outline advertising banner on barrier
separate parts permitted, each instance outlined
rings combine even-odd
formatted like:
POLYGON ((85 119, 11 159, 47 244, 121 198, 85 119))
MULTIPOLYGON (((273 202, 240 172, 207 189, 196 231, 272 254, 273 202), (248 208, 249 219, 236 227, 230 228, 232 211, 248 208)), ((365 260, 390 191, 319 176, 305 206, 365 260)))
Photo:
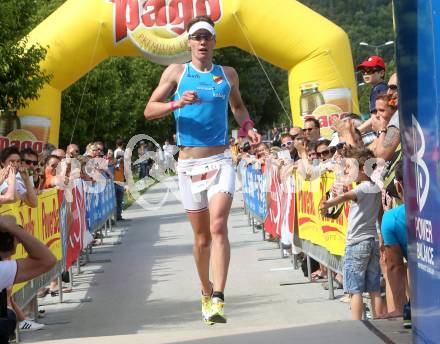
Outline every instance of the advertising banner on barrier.
POLYGON ((264 222, 264 230, 270 234, 275 237, 281 237, 282 215, 283 212, 281 199, 282 193, 278 175, 278 167, 269 164, 266 168, 268 173, 266 177, 270 179, 269 190, 266 195, 267 207, 267 215, 264 222))
POLYGON ((38 216, 38 222, 40 225, 38 238, 48 247, 58 260, 62 260, 62 246, 59 216, 60 216, 58 200, 58 193, 56 189, 50 189, 48 190, 44 190, 42 194, 39 195, 38 200, 37 212, 38 216))
POLYGON ((86 214, 84 200, 81 190, 81 182, 72 189, 72 202, 67 202, 64 196, 63 198, 60 213, 64 215, 62 222, 66 232, 64 245, 65 249, 65 259, 66 269, 67 271, 76 260, 84 246, 84 234, 86 231, 86 214))
POLYGON ((298 222, 299 236, 300 239, 308 240, 317 245, 325 247, 325 242, 321 226, 321 217, 319 214, 319 205, 323 196, 323 191, 321 187, 321 179, 305 180, 298 174, 295 175, 295 184, 297 188, 296 198, 298 222))
POLYGON ((285 244, 293 243, 293 239, 292 232, 293 234, 296 218, 296 211, 295 192, 294 177, 290 175, 285 182, 281 186, 282 195, 281 198, 282 209, 281 212, 282 232, 281 236, 282 238, 282 242, 285 244))
POLYGON ((251 190, 243 193, 244 201, 249 210, 254 213, 264 206, 267 214, 264 223, 264 230, 273 235, 281 237, 284 244, 291 242, 296 220, 300 239, 307 240, 326 249, 332 254, 344 256, 346 231, 348 221, 349 203, 347 202, 334 213, 332 217, 325 217, 320 214, 319 207, 322 200, 330 197, 330 192, 334 182, 334 175, 330 171, 318 178, 311 180, 305 180, 298 174, 291 176, 292 180, 288 179, 281 184, 278 177, 278 168, 269 164, 265 165, 266 169, 261 182, 258 178, 259 170, 254 170, 252 165, 245 167, 241 163, 240 168, 243 181, 243 190, 251 190), (265 198, 266 202, 260 202, 261 197, 256 190, 265 190, 264 178, 270 179, 269 190, 265 198))
MULTIPOLYGON (((17 219, 17 223, 21 225, 21 224, 18 220, 18 203, 12 203, 14 204, 4 205, 0 206, 0 215, 9 215, 13 216, 17 219)), ((24 250, 21 244, 19 244, 16 249, 16 253, 10 258, 13 259, 17 259, 24 258, 28 255, 27 254, 24 250)), ((22 283, 14 285, 13 288, 13 293, 23 288, 28 282, 24 283, 22 283)), ((29 225, 27 230, 32 230, 29 225)), ((35 233, 38 230, 34 229, 33 229, 35 233)))
MULTIPOLYGON (((15 217, 19 225, 30 234, 38 239, 48 247, 58 260, 62 260, 62 246, 59 222, 59 211, 57 190, 52 189, 50 190, 45 190, 42 194, 38 195, 38 204, 37 208, 32 208, 18 202, 8 205, 2 205, 0 208, 0 215, 11 215, 15 217)), ((16 249, 16 253, 10 258, 17 259, 28 257, 22 245, 18 244, 16 249)), ((13 293, 17 292, 25 286, 27 282, 14 285, 13 289, 13 293)))
POLYGON ((440 333, 439 329, 440 319, 440 300, 439 296, 440 284, 440 224, 439 220, 440 198, 440 134, 440 87, 440 2, 436 0, 394 0, 397 29, 397 63, 399 79, 399 105, 401 129, 401 136, 404 141, 404 185, 408 243, 408 258, 412 289, 411 294, 412 326, 415 343, 440 343, 440 333))
POLYGON ((100 184, 96 183, 92 184, 89 183, 85 189, 84 193, 84 199, 86 212, 87 228, 92 232, 100 225, 111 215, 115 208, 116 204, 114 189, 114 184, 111 179, 103 178, 104 183, 100 184))
POLYGON ((251 212, 263 222, 266 217, 267 207, 265 187, 266 183, 264 171, 265 167, 263 164, 260 169, 256 169, 251 165, 244 168, 243 181, 243 194, 246 194, 245 199, 246 197, 248 207, 251 212))
MULTIPOLYGON (((348 222, 349 202, 345 202, 338 210, 335 215, 336 218, 332 218, 321 216, 321 227, 325 244, 325 248, 332 254, 342 256, 344 255, 346 235, 346 231, 348 222)), ((325 196, 328 198, 331 188, 334 184, 334 174, 327 172, 321 178, 320 186, 325 196)))
MULTIPOLYGON (((80 252, 90 241, 91 236, 87 230, 85 199, 83 189, 83 181, 78 181, 72 191, 72 202, 66 202, 64 190, 50 189, 44 190, 38 197, 38 204, 36 208, 29 207, 21 202, 0 206, 0 215, 11 215, 15 217, 19 225, 30 234, 38 239, 46 245, 60 262, 64 257, 68 269, 78 256, 80 252)), ((111 215, 115 207, 114 187, 112 180, 106 179, 105 186, 100 192, 90 195, 96 195, 92 198, 94 208, 90 207, 94 220, 103 222, 111 215)), ((12 259, 24 258, 28 255, 20 243, 12 259)), ((22 289, 27 283, 13 285, 13 294, 22 289)))
MULTIPOLYGON (((14 203, 16 204, 9 206, 14 208, 14 214, 16 218, 18 224, 22 226, 29 234, 33 236, 41 239, 41 233, 39 223, 37 208, 32 208, 24 204, 24 203, 20 206, 17 205, 20 203, 14 203)), ((17 245, 15 256, 14 254, 13 259, 18 259, 27 257, 27 253, 24 248, 21 244, 17 245)), ((27 282, 14 285, 13 292, 16 292, 26 285, 27 282)))

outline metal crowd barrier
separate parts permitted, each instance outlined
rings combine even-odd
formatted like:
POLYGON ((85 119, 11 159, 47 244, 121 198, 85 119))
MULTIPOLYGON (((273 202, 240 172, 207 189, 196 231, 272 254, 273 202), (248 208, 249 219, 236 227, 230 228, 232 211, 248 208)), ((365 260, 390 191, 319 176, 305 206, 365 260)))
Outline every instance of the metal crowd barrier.
MULTIPOLYGON (((326 248, 312 243, 311 241, 305 240, 299 238, 296 231, 293 231, 292 238, 293 247, 294 246, 302 251, 307 257, 308 282, 314 283, 311 276, 311 263, 310 258, 327 267, 327 280, 320 279, 318 283, 328 282, 329 299, 335 299, 334 292, 333 273, 337 273, 342 275, 343 257, 331 254, 326 248)), ((265 197, 261 195, 255 199, 252 199, 249 195, 243 196, 244 207, 244 211, 248 218, 248 224, 252 229, 253 233, 257 233, 257 228, 261 229, 263 240, 266 240, 266 233, 263 227, 265 219, 260 215, 251 210, 249 205, 246 201, 258 202, 258 199, 265 200, 265 197)), ((243 193, 248 191, 245 186, 246 182, 246 177, 242 173, 246 167, 240 166, 237 169, 238 173, 241 173, 241 178, 244 184, 243 193)), ((293 254, 292 257, 292 262, 294 269, 299 269, 297 255, 293 254)), ((283 283, 280 285, 291 285, 296 283, 283 283)), ((282 248, 278 240, 278 248, 282 248)), ((256 208, 254 204, 252 208, 256 208)), ((260 191, 265 193, 265 190, 260 191)))

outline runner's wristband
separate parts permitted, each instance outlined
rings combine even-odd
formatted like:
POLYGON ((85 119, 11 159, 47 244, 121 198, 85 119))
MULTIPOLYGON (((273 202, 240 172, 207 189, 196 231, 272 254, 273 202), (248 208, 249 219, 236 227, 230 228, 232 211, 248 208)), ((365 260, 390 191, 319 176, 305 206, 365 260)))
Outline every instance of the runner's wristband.
POLYGON ((249 124, 253 125, 251 126, 254 127, 254 122, 249 118, 248 118, 242 123, 241 128, 244 132, 247 132, 246 127, 249 124))
POLYGON ((170 110, 173 111, 179 108, 178 107, 176 104, 176 101, 171 101, 170 104, 170 110))

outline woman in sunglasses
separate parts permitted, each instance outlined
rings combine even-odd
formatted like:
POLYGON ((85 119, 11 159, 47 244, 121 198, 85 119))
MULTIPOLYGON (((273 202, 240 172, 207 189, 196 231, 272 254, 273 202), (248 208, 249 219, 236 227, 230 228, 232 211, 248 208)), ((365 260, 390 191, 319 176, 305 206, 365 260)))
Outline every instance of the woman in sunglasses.
POLYGON ((235 187, 235 175, 230 152, 225 150, 228 146, 228 103, 244 137, 248 137, 251 144, 256 146, 262 139, 254 129, 254 125, 244 104, 239 89, 239 78, 234 68, 213 64, 213 55, 216 42, 216 34, 213 21, 207 16, 198 16, 191 20, 187 26, 189 48, 191 52, 191 63, 182 64, 172 64, 163 73, 158 86, 153 92, 146 106, 144 113, 145 118, 149 120, 162 118, 173 112, 177 126, 176 136, 179 149, 178 171, 179 185, 183 204, 193 228, 194 236, 194 256, 201 284, 202 294, 202 317, 206 324, 227 322, 224 312, 224 292, 228 271, 230 256, 227 223, 235 187), (210 278, 210 264, 212 268, 212 284, 210 278), (172 101, 166 101, 171 97, 172 101))

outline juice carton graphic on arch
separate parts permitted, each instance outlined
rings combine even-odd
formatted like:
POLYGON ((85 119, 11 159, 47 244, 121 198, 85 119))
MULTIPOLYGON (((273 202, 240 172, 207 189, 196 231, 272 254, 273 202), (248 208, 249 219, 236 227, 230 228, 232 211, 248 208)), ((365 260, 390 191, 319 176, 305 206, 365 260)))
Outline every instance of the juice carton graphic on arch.
POLYGON ((29 115, 17 116, 16 111, 0 111, 0 151, 10 146, 15 146, 20 150, 27 148, 31 148, 39 154, 42 150, 44 144, 48 142, 51 125, 51 119, 43 116, 27 116, 29 115))

